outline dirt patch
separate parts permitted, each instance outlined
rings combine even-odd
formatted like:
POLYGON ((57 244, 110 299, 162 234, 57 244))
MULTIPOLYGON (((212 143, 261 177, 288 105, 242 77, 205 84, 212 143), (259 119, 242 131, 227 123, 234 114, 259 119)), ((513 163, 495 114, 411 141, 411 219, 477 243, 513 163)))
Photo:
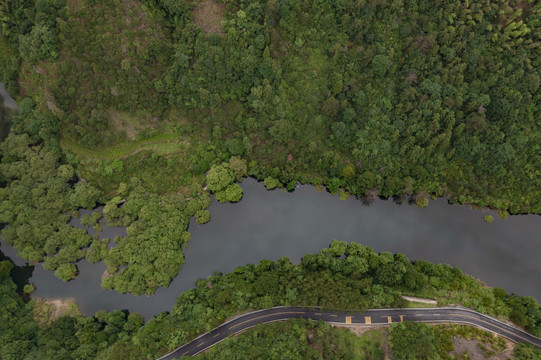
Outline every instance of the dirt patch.
POLYGON ((454 337, 452 341, 454 345, 454 350, 450 352, 450 354, 458 357, 462 357, 467 354, 469 360, 482 360, 486 359, 497 360, 503 360, 512 359, 513 344, 509 341, 506 341, 506 349, 500 352, 493 349, 489 343, 485 345, 478 341, 465 339, 460 337, 454 337))
POLYGON ((139 132, 135 127, 133 123, 123 114, 115 110, 113 110, 108 114, 115 129, 119 131, 125 132, 127 137, 132 140, 135 140, 137 135, 139 132))
POLYGON ((33 316, 37 323, 43 326, 49 325, 55 320, 60 317, 68 315, 73 316, 81 313, 73 298, 60 298, 58 299, 47 300, 41 299, 35 299, 32 311, 33 316))
POLYGON ((102 281, 107 278, 113 277, 114 275, 114 273, 110 273, 108 267, 103 273, 101 279, 102 281))
POLYGON ((340 328, 344 328, 349 330, 355 334, 355 335, 360 336, 367 332, 374 330, 381 329, 381 326, 373 326, 357 325, 353 324, 349 325, 336 324, 332 324, 333 327, 340 328))
POLYGON ((203 29, 204 32, 208 34, 213 33, 223 34, 221 27, 221 22, 225 9, 225 5, 216 3, 211 0, 204 0, 199 3, 193 11, 194 19, 194 23, 203 29))
POLYGON ((421 298, 408 296, 400 296, 404 299, 411 302, 417 302, 427 304, 437 305, 437 301, 432 299, 421 298))
POLYGON ((50 300, 45 302, 54 306, 54 311, 53 316, 55 317, 59 317, 64 315, 68 312, 71 305, 75 303, 73 299, 56 299, 54 300, 50 300))
POLYGON ((384 358, 385 360, 393 358, 390 346, 388 336, 389 338, 389 333, 388 331, 384 331, 382 332, 383 336, 383 339, 382 344, 384 352, 384 358))
POLYGON ((388 326, 381 327, 383 326, 371 326, 351 324, 352 325, 338 324, 332 324, 333 327, 344 328, 349 330, 358 336, 362 336, 366 333, 372 331, 380 331, 382 336, 381 344, 384 352, 384 360, 392 359, 392 353, 389 345, 388 338, 388 326))
POLYGON ((84 6, 84 1, 78 0, 67 0, 68 9, 72 14, 83 9, 85 5, 84 6))

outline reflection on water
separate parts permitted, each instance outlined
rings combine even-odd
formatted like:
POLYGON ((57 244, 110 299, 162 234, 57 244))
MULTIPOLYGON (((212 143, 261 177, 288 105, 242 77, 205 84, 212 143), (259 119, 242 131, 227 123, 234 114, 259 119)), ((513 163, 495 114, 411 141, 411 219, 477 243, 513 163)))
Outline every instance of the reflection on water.
POLYGON ((6 138, 10 128, 11 118, 18 110, 15 100, 11 98, 5 89, 4 84, 0 82, 0 141, 6 138))
POLYGON ((12 98, 10 96, 7 92, 2 82, 0 82, 0 95, 3 99, 3 104, 4 106, 13 110, 18 110, 17 104, 15 100, 12 98))
MULTIPOLYGON (((431 202, 427 208, 420 208, 410 205, 397 205, 389 201, 377 201, 368 207, 353 198, 343 201, 326 193, 317 193, 312 186, 301 186, 292 193, 285 193, 280 190, 266 191, 263 184, 247 178, 241 185, 244 189, 244 197, 238 204, 219 204, 214 200, 210 208, 212 219, 208 224, 198 225, 192 220, 189 230, 193 237, 185 251, 186 263, 169 288, 160 288, 152 297, 136 296, 103 290, 100 286, 101 276, 106 267, 105 263, 89 264, 86 260, 78 263, 80 276, 66 284, 37 264, 31 280, 37 286, 35 297, 51 298, 72 297, 76 299, 84 313, 91 314, 98 310, 128 309, 139 312, 147 318, 160 312, 170 310, 177 295, 193 286, 195 280, 209 276, 215 271, 228 272, 241 265, 258 262, 264 258, 275 260, 284 255, 297 262, 303 254, 316 252, 329 245, 333 239, 352 241, 371 246, 377 251, 402 252, 412 259, 424 259, 437 263, 447 263, 457 267, 492 286, 502 287, 509 292, 541 298, 541 245, 538 234, 541 229, 541 217, 534 215, 511 216, 504 221, 496 217, 491 225, 483 221, 484 213, 465 206, 449 206, 444 198, 431 202)), ((111 238, 124 230, 118 228, 106 229, 107 237, 111 238)), ((4 252, 14 254, 7 246, 1 245, 4 252)))
POLYGON ((33 270, 34 270, 34 266, 26 264, 24 261, 19 260, 21 259, 15 258, 14 254, 11 254, 11 257, 3 253, 0 248, 0 261, 4 261, 6 260, 12 262, 14 265, 10 273, 11 277, 13 281, 17 286, 17 292, 22 293, 24 285, 29 284, 29 280, 32 276, 33 270), (12 259, 13 257, 15 260, 21 261, 17 264, 16 265, 12 259))

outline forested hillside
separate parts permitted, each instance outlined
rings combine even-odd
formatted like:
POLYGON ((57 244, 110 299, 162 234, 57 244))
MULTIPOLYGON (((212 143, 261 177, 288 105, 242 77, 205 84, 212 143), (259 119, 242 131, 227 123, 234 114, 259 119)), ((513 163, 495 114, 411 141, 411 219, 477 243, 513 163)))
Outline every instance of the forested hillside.
POLYGON ((397 0, 261 0, 257 1, 115 0, 9 0, 0 5, 0 79, 20 104, 21 115, 14 118, 11 137, 1 146, 0 190, 0 223, 9 225, 1 234, 29 260, 42 262, 66 281, 76 275, 75 260, 87 256, 108 262, 109 270, 104 286, 124 292, 153 293, 158 286, 166 286, 183 263, 181 247, 188 241, 188 219, 195 215, 201 223, 208 221, 208 191, 221 201, 239 201, 243 192, 235 182, 249 175, 265 181, 267 188, 284 187, 292 191, 298 182, 324 185, 331 193, 351 194, 371 202, 379 196, 403 201, 408 196, 424 207, 430 196, 450 195, 451 201, 493 208, 502 214, 541 213, 541 50, 541 4, 535 0, 483 1, 397 0), (106 204, 107 219, 128 226, 128 235, 114 251, 66 225, 79 208, 92 208, 97 203, 106 204))
MULTIPOLYGON (((392 326, 375 329, 363 329, 361 335, 355 335, 348 329, 341 329, 322 322, 314 323, 307 320, 289 320, 289 321, 259 325, 236 337, 232 337, 196 356, 196 359, 214 359, 229 360, 238 359, 239 355, 246 360, 264 359, 273 360, 289 359, 296 360, 348 359, 353 360, 372 360, 397 359, 401 360, 482 358, 493 359, 510 359, 511 351, 507 351, 504 339, 494 337, 489 333, 472 327, 443 325, 431 326, 421 323, 406 322, 393 324, 392 326), (467 349, 463 348, 464 343, 472 344, 467 349)), ((525 344, 519 344, 514 347, 512 354, 515 360, 535 360, 541 356, 541 351, 525 344)))
MULTIPOLYGON (((0 358, 7 360, 36 359, 154 359, 212 329, 239 312, 281 306, 320 306, 326 309, 347 309, 351 311, 363 311, 369 308, 405 307, 406 303, 400 296, 404 294, 430 297, 437 300, 439 305, 461 304, 491 315, 510 320, 537 336, 541 334, 541 313, 539 305, 534 298, 507 294, 501 289, 487 287, 456 268, 419 261, 412 263, 402 254, 376 253, 370 248, 358 244, 333 241, 330 247, 317 254, 304 255, 300 264, 294 265, 285 257, 275 262, 267 260, 239 267, 227 274, 216 273, 195 283, 195 288, 180 294, 170 312, 157 315, 145 323, 139 314, 116 310, 111 312, 99 311, 93 316, 71 315, 45 321, 40 317, 35 300, 24 303, 9 275, 14 265, 7 261, 0 262, 0 302, 6 306, 0 306, 0 358)), ((244 338, 216 348, 211 358, 230 359, 227 347, 236 346, 239 353, 246 352, 246 358, 259 353, 255 358, 278 358, 271 356, 273 350, 291 354, 292 359, 302 358, 302 354, 327 356, 332 359, 346 353, 353 358, 353 351, 360 351, 357 342, 366 341, 372 344, 374 356, 379 356, 378 341, 341 336, 324 325, 309 325, 305 322, 291 329, 286 325, 278 341, 269 342, 264 333, 272 332, 272 328, 262 331, 258 339, 244 338), (317 331, 320 335, 303 340, 300 334, 304 331, 317 331), (335 346, 311 348, 324 340, 335 346), (311 342, 310 349, 304 340, 311 342)), ((418 351, 430 353, 453 350, 442 333, 422 324, 398 326, 395 340, 391 339, 394 354, 398 357, 413 352, 413 356, 403 358, 419 359, 418 351)), ((539 352, 530 346, 517 346, 518 359, 535 359, 539 352)), ((484 339, 479 333, 474 333, 476 339, 484 339)))

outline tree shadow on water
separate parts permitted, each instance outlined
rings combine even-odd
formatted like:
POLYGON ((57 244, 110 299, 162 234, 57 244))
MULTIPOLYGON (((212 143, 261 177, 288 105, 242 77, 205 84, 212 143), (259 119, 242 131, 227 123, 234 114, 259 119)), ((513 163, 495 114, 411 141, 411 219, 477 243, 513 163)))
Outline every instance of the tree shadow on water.
POLYGON ((26 264, 23 266, 16 266, 12 259, 4 254, 0 248, 0 261, 8 261, 12 263, 13 267, 10 273, 11 278, 17 287, 17 291, 26 303, 30 300, 29 294, 24 293, 23 289, 25 285, 29 284, 29 280, 32 276, 34 270, 34 266, 26 264))

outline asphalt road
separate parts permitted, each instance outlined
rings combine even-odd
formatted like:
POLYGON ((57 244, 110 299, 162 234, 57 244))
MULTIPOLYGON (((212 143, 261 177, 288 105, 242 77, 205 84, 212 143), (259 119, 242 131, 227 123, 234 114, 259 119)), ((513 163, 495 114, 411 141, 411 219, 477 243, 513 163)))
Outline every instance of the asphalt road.
POLYGON ((497 336, 502 336, 514 342, 527 342, 541 349, 541 339, 513 326, 471 310, 460 308, 431 308, 381 309, 369 310, 363 313, 325 311, 318 309, 291 307, 276 307, 271 309, 257 311, 241 315, 219 326, 210 332, 206 333, 157 360, 170 360, 185 356, 193 356, 222 341, 231 335, 241 332, 258 324, 295 318, 306 318, 314 320, 322 320, 330 323, 345 324, 378 325, 388 325, 395 322, 409 321, 424 322, 441 322, 464 323, 482 328, 493 333, 497 336))

